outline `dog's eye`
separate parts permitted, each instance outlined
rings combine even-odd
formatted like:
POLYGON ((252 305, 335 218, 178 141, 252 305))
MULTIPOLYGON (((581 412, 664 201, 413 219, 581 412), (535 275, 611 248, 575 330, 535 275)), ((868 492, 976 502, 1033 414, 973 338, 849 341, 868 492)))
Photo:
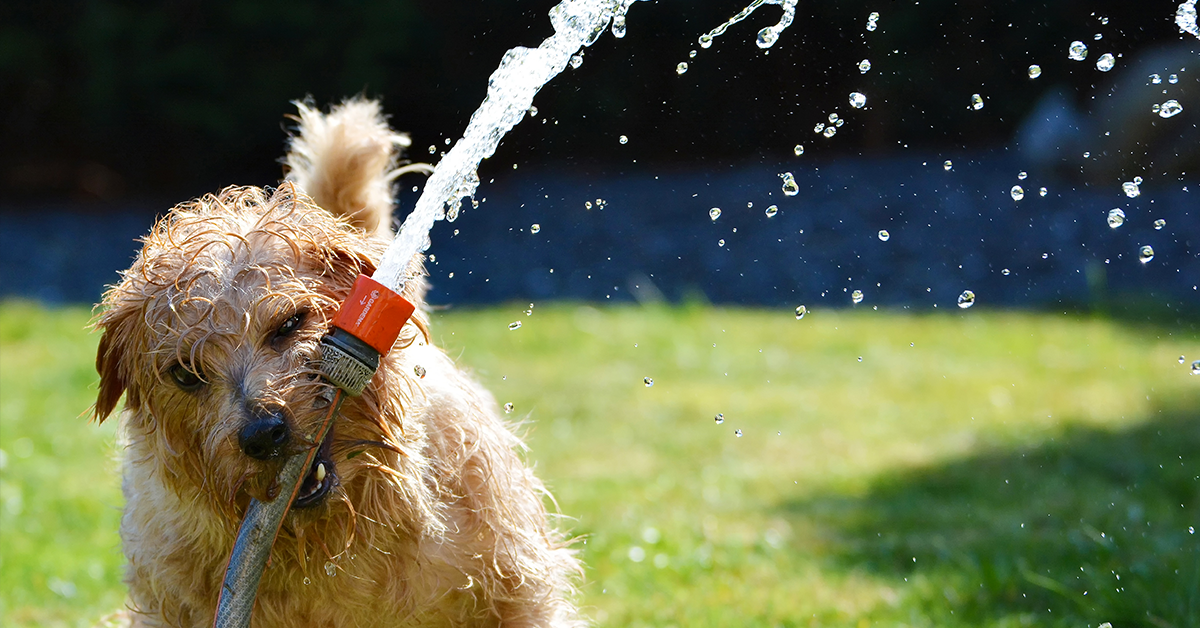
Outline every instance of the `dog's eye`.
POLYGON ((177 386, 182 390, 189 392, 195 391, 205 384, 204 380, 193 370, 180 363, 175 363, 169 368, 168 373, 177 386))
POLYGON ((305 312, 299 312, 284 321, 276 331, 276 337, 279 338, 288 336, 298 329, 303 323, 305 319, 305 312))

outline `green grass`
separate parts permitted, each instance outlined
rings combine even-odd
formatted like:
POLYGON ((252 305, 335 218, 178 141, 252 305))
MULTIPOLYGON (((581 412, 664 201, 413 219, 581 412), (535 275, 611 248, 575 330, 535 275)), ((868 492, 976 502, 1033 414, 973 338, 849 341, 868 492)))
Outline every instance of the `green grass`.
MULTIPOLYGON (((590 615, 606 626, 1099 626, 1200 626, 1200 538, 1188 531, 1200 523, 1200 381, 1177 358, 1200 359, 1200 334, 1187 325, 1157 326, 1081 316, 983 310, 917 315, 896 311, 816 311, 797 322, 790 312, 700 307, 613 308, 544 304, 527 317, 518 306, 437 314, 434 336, 525 422, 533 461, 553 488, 589 569, 582 597, 590 615)), ((121 603, 116 532, 119 506, 112 427, 89 425, 83 417, 94 393, 94 337, 83 330, 89 312, 79 309, 48 310, 12 303, 0 307, 0 448, 5 452, 0 517, 0 621, 5 625, 83 625, 121 603)))

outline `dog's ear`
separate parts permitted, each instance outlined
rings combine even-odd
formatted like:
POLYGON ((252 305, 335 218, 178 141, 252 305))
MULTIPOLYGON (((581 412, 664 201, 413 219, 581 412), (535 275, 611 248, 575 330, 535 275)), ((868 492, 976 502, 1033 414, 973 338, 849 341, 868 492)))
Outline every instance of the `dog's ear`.
POLYGON ((114 336, 116 335, 114 329, 106 329, 101 338, 96 356, 96 368, 100 376, 99 388, 96 401, 94 406, 93 417, 98 423, 102 423, 113 411, 126 388, 126 383, 121 371, 120 358, 121 350, 115 346, 114 336))
POLYGON ((103 331, 97 350, 96 367, 100 379, 96 402, 93 408, 93 418, 101 423, 113 412, 122 395, 128 389, 128 365, 123 363, 123 357, 130 353, 128 328, 134 313, 124 311, 111 302, 111 294, 106 296, 104 306, 110 307, 93 323, 93 329, 103 331))

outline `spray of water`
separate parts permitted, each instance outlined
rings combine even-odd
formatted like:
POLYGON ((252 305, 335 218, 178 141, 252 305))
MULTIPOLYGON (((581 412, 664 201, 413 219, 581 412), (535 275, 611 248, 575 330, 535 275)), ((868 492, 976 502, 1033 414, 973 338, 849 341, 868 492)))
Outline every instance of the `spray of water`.
POLYGON ((712 45, 713 39, 725 33, 728 28, 745 19, 757 9, 765 4, 773 4, 781 6, 784 14, 776 25, 765 27, 758 32, 756 43, 759 47, 765 49, 773 46, 782 32, 792 24, 798 0, 754 0, 751 4, 725 22, 705 34, 700 36, 698 42, 702 48, 708 48, 712 45))
MULTIPOLYGON (((624 37, 627 11, 636 0, 564 0, 548 12, 555 32, 535 49, 519 47, 508 50, 489 79, 486 97, 472 116, 463 136, 442 159, 428 181, 416 206, 401 226, 400 231, 372 278, 399 293, 408 279, 406 272, 411 257, 430 246, 429 233, 437 219, 456 220, 462 201, 472 198, 480 182, 477 170, 481 161, 493 155, 501 140, 530 110, 535 95, 547 82, 563 71, 582 48, 595 42, 610 25, 615 37, 624 37)), ((783 7, 783 16, 778 24, 761 29, 756 43, 762 48, 769 48, 793 21, 797 0, 755 0, 738 14, 706 35, 708 42, 764 4, 775 4, 783 7)))
POLYGON ((439 219, 455 220, 463 199, 472 198, 479 184, 477 169, 481 161, 493 155, 504 135, 522 120, 532 105, 534 96, 546 83, 565 69, 573 56, 582 48, 595 42, 610 24, 623 35, 626 11, 635 0, 565 0, 551 9, 549 14, 555 33, 534 49, 519 47, 508 50, 489 79, 487 95, 471 118, 463 136, 442 159, 429 179, 415 208, 405 220, 398 235, 387 251, 373 279, 399 293, 407 280, 406 270, 412 255, 429 248, 429 232, 439 219))
POLYGON ((1200 27, 1197 26, 1197 13, 1195 5, 1196 0, 1188 0, 1177 7, 1176 18, 1176 23, 1182 32, 1186 32, 1200 38, 1200 27))

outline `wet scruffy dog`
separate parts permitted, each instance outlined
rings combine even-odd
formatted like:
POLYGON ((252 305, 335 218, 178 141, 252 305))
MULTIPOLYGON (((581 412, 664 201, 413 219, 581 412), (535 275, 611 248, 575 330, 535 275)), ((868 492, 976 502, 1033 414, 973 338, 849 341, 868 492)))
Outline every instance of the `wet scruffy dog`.
MULTIPOLYGON (((117 620, 137 626, 211 626, 228 557, 249 499, 270 500, 281 491, 274 481, 286 457, 312 446, 301 438, 319 423, 328 385, 317 376, 318 343, 358 274, 371 274, 388 244, 398 152, 409 139, 388 129, 375 102, 358 99, 323 113, 302 105, 288 156, 289 178, 274 191, 238 186, 177 206, 152 229, 131 268, 105 295, 96 327, 103 331, 96 362, 101 378, 94 416, 103 421, 125 394, 121 423, 125 508, 121 528, 131 608, 117 620)), ((429 341, 428 318, 418 309, 362 396, 348 399, 301 486, 263 575, 253 619, 254 627, 493 626, 583 626, 571 598, 580 565, 548 520, 545 489, 519 456, 522 444, 498 414, 495 400, 429 341)), ((412 280, 402 296, 422 304, 423 280, 412 280)), ((412 260, 410 274, 422 274, 420 258, 412 260)))

